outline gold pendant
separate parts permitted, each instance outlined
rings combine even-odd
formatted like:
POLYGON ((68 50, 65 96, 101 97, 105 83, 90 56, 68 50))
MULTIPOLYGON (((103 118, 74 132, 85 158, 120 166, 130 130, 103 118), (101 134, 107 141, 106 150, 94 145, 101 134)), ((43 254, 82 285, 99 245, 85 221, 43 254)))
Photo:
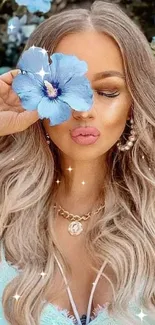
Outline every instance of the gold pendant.
POLYGON ((78 221, 74 221, 70 223, 68 227, 68 230, 71 235, 78 235, 83 231, 83 227, 81 223, 78 221))

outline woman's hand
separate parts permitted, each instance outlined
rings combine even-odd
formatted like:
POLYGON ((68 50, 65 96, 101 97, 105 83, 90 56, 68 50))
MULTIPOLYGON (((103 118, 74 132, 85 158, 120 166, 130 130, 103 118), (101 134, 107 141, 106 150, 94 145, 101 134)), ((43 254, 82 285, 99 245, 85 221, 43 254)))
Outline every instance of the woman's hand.
POLYGON ((20 132, 26 129, 31 125, 36 122, 39 118, 37 110, 31 111, 27 111, 21 106, 21 102, 19 97, 18 96, 13 90, 11 86, 12 84, 13 79, 20 71, 19 69, 15 69, 8 72, 2 75, 0 75, 0 136, 3 136, 18 132, 20 132))

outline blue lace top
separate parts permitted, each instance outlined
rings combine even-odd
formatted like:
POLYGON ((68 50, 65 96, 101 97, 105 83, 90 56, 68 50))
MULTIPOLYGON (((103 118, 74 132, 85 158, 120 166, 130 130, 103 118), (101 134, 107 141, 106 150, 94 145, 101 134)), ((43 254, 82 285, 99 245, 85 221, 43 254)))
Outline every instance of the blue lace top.
MULTIPOLYGON (((116 319, 113 318, 108 315, 108 303, 102 306, 98 305, 95 309, 92 316, 90 318, 91 300, 92 302, 93 293, 97 284, 98 280, 103 269, 104 265, 103 265, 100 270, 95 280, 88 305, 88 310, 87 315, 83 315, 80 319, 69 287, 67 288, 69 296, 70 301, 74 312, 74 316, 69 314, 67 310, 62 309, 58 306, 50 303, 45 300, 43 302, 44 305, 40 317, 40 325, 88 325, 86 324, 93 325, 120 325, 120 322, 116 319)), ((5 256, 3 245, 3 242, 1 242, 1 251, 0 274, 0 325, 11 325, 7 322, 3 312, 2 299, 3 291, 8 283, 19 274, 23 270, 19 270, 17 266, 12 265, 11 263, 6 261, 5 256)), ((129 310, 132 314, 137 315, 136 317, 140 319, 138 315, 139 315, 141 311, 140 307, 136 304, 135 299, 129 303, 129 310)), ((143 310, 143 313, 147 315, 142 319, 142 325, 155 325, 155 319, 149 318, 146 311, 143 310)), ((58 260, 57 260, 60 270, 63 275, 65 283, 67 281, 63 272, 60 264, 58 260)))

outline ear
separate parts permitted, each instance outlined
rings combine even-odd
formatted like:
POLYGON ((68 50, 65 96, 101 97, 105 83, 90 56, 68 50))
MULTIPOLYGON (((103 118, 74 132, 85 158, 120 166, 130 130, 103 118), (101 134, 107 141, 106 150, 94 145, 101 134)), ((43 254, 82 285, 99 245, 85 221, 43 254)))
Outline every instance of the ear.
POLYGON ((133 111, 134 103, 132 103, 130 109, 129 114, 127 120, 130 120, 132 116, 133 111))

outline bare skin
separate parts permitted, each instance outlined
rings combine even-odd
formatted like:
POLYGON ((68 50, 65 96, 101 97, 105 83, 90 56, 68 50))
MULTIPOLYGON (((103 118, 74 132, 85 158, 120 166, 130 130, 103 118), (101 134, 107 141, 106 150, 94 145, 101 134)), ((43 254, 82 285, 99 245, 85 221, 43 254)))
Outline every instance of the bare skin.
MULTIPOLYGON (((89 256, 85 248, 85 238, 84 233, 76 237, 73 237, 69 235, 66 228, 68 226, 65 224, 61 224, 58 220, 55 230, 63 255, 68 262, 71 267, 72 273, 69 284, 80 318, 83 314, 87 314, 88 303, 92 287, 97 275, 91 266, 95 264, 94 263, 89 256)), ((49 290, 46 296, 46 300, 59 306, 64 309, 67 309, 70 313, 70 315, 74 315, 74 313, 66 290, 62 292, 60 296, 53 300, 53 292, 57 293, 60 286, 62 282, 62 275, 58 267, 56 267, 56 272, 52 282, 49 286, 49 290)), ((112 289, 107 279, 101 276, 100 279, 96 287, 93 298, 91 312, 100 304, 101 306, 107 302, 111 302, 113 298, 113 294, 112 289)), ((104 271, 109 278, 112 281, 113 285, 116 281, 114 273, 110 267, 106 264, 104 271)), ((99 267, 100 269, 100 265, 95 265, 99 267)))
MULTIPOLYGON (((132 103, 132 99, 128 91, 124 78, 119 76, 110 76, 101 80, 94 81, 94 75, 99 72, 104 71, 114 70, 120 73, 124 76, 124 69, 121 54, 116 44, 109 36, 95 32, 89 31, 80 34, 68 35, 61 40, 55 50, 57 52, 76 55, 79 59, 87 61, 88 67, 88 71, 86 75, 91 83, 95 96, 94 104, 90 110, 86 112, 78 112, 73 110, 70 119, 60 125, 54 126, 50 126, 48 120, 44 120, 43 124, 50 137, 60 150, 61 154, 61 163, 64 174, 64 178, 60 183, 57 197, 57 201, 63 208, 71 213, 81 215, 91 211, 98 197, 99 192, 104 183, 104 179, 106 171, 104 163, 108 150, 118 141, 124 130, 126 122, 130 117, 130 108, 132 103), (97 127, 101 133, 101 137, 95 144, 87 146, 82 146, 73 142, 68 131, 77 126, 85 126, 85 124, 97 127), (118 97, 109 98, 105 95, 114 93, 118 94, 118 97), (72 171, 67 171, 68 166, 72 167, 72 171), (97 92, 105 93, 101 97, 97 92), (80 184, 84 179, 85 185, 80 184)), ((70 286, 77 308, 79 315, 86 314, 90 292, 96 275, 90 266, 91 260, 85 248, 85 236, 83 232, 78 236, 71 236, 67 231, 69 221, 58 215, 55 225, 55 232, 62 250, 71 267, 73 274, 71 279, 70 286)), ((99 282, 94 293, 92 308, 111 301, 113 297, 112 289, 108 281, 102 277, 99 282)), ((63 308, 67 308, 72 315, 73 312, 66 292, 54 302, 49 290, 48 300, 55 303, 63 308)), ((108 264, 105 270, 104 270, 114 284, 116 280, 113 271, 108 264)), ((58 269, 54 281, 56 290, 62 280, 62 276, 58 269)), ((82 223, 85 229, 88 221, 82 223)))
POLYGON ((104 164, 107 152, 119 139, 124 130, 126 122, 130 115, 130 108, 132 103, 132 99, 125 82, 124 78, 117 76, 112 76, 99 80, 95 80, 94 75, 99 72, 105 71, 114 70, 124 75, 124 69, 121 54, 117 45, 111 38, 103 34, 91 31, 68 35, 63 38, 56 47, 55 52, 76 55, 79 59, 87 62, 88 66, 88 71, 86 75, 89 80, 94 91, 94 102, 92 108, 86 112, 77 112, 72 107, 72 113, 69 120, 55 126, 50 126, 48 119, 43 119, 43 124, 50 137, 60 150, 61 154, 61 163, 64 175, 64 179, 60 182, 58 195, 57 199, 64 208, 74 214, 86 213, 91 210, 92 206, 96 201, 99 192, 104 183, 106 170, 104 164), (71 129, 78 126, 85 126, 85 124, 98 128, 101 133, 100 137, 95 144, 84 146, 77 144, 71 139, 70 134, 71 129), (105 96, 108 95, 118 94, 117 97, 109 98, 105 96), (71 166, 72 171, 68 171, 69 166, 71 166), (102 96, 98 92, 103 92, 102 96), (82 181, 86 181, 83 186, 82 181))
POLYGON ((8 72, 0 76, 0 136, 3 136, 18 132, 20 132, 26 129, 31 125, 36 122, 39 118, 38 114, 36 110, 31 112, 24 110, 24 109, 21 104, 20 99, 17 95, 13 90, 11 86, 12 84, 13 78, 17 75, 20 70, 19 69, 15 69, 8 72))
MULTIPOLYGON (((108 151, 119 139, 124 129, 127 120, 129 116, 132 100, 127 88, 124 78, 116 76, 110 76, 101 80, 94 81, 94 75, 99 72, 104 71, 114 70, 124 75, 124 71, 122 59, 119 49, 113 40, 109 37, 103 34, 92 31, 68 35, 61 40, 55 50, 57 52, 76 55, 79 59, 87 61, 88 67, 88 71, 86 75, 90 81, 94 90, 95 100, 91 109, 86 112, 78 112, 73 109, 70 119, 59 125, 50 127, 48 119, 43 120, 44 127, 53 141, 60 149, 62 158, 61 162, 65 177, 60 184, 57 198, 57 202, 61 204, 65 209, 71 213, 81 215, 90 211, 98 198, 98 194, 104 182, 106 170, 104 167, 104 162, 108 151), (97 127, 101 133, 99 140, 93 145, 87 146, 81 146, 73 142, 70 136, 69 130, 77 126, 85 126, 85 124, 97 127), (119 96, 111 98, 106 97, 106 94, 112 94, 116 92, 119 96), (66 169, 70 166, 72 167, 71 173, 66 169), (85 185, 82 185, 81 181, 85 181, 85 185), (102 91, 104 95, 98 95, 102 91)), ((70 236, 67 230, 69 222, 61 217, 57 217, 55 225, 55 232, 64 255, 70 264, 73 276, 70 280, 70 287, 80 316, 86 314, 89 297, 92 286, 92 284, 97 276, 90 266, 92 262, 85 248, 85 237, 83 233, 76 237, 70 236)), ((21 131, 39 119, 38 118, 36 111, 28 112, 23 110, 17 97, 13 94, 11 89, 12 77, 3 75, 0 79, 0 87, 4 91, 0 93, 1 100, 0 105, 1 109, 0 114, 1 125, 0 130, 0 135, 3 135, 21 131), (8 102, 8 93, 10 99, 12 95, 12 100, 8 102), (10 122, 6 125, 8 117, 10 122)), ((112 300, 112 290, 107 280, 101 277, 94 293, 92 308, 112 300)), ((71 315, 73 312, 66 292, 54 301, 51 292, 51 286, 49 286, 49 293, 46 298, 50 303, 55 303, 61 307, 69 310, 71 315)), ((57 267, 54 283, 56 292, 62 280, 62 275, 57 267)), ((108 265, 105 272, 114 284, 115 277, 111 269, 108 265)), ((86 223, 82 223, 86 228, 86 223)))

